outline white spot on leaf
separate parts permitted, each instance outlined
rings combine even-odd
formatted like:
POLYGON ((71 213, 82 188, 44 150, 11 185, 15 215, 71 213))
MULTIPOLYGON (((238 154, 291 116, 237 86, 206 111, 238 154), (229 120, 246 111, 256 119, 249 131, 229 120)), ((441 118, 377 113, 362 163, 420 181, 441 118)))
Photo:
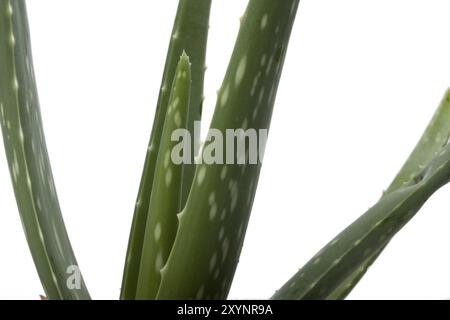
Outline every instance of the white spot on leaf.
POLYGON ((171 183, 172 179, 172 170, 170 169, 168 169, 165 176, 165 182, 167 187, 169 187, 171 183))
POLYGON ((247 56, 244 56, 240 61, 237 68, 235 78, 235 85, 238 86, 241 82, 242 81, 245 74, 246 69, 247 65, 247 56))
POLYGON ((267 27, 268 21, 268 14, 264 14, 264 15, 261 20, 261 30, 263 30, 267 27))
POLYGON ((224 208, 221 213, 220 220, 223 221, 225 220, 226 216, 227 210, 224 208))
POLYGON ((210 220, 214 220, 216 216, 217 212, 217 204, 213 203, 210 208, 209 216, 210 220))
POLYGON ((8 4, 7 10, 7 14, 10 16, 14 15, 13 14, 13 9, 10 2, 8 4))
POLYGON ((229 85, 226 85, 224 90, 221 92, 220 103, 221 107, 224 107, 228 101, 229 95, 229 85))
POLYGON ((16 92, 19 88, 19 84, 16 75, 13 79, 12 86, 13 84, 13 88, 16 92))
POLYGON ((200 186, 203 182, 205 178, 206 174, 206 168, 207 167, 204 166, 200 167, 197 178, 197 184, 200 186))
POLYGON ((260 61, 261 67, 264 67, 267 61, 267 55, 265 54, 263 54, 260 61))
POLYGON ((174 119, 175 123, 176 126, 179 127, 180 127, 182 123, 180 122, 182 122, 181 117, 181 115, 179 111, 176 111, 174 119))
POLYGON ((169 150, 167 151, 166 151, 164 159, 164 168, 167 169, 170 163, 170 150, 169 150))
POLYGON ((225 230, 223 226, 220 228, 219 234, 218 236, 220 242, 223 238, 225 233, 225 230))
POLYGON ((159 251, 156 258, 155 263, 155 267, 156 271, 160 271, 163 266, 163 258, 162 253, 163 252, 159 251))
POLYGON ((157 243, 160 240, 161 236, 162 229, 161 227, 161 223, 157 223, 157 225, 155 227, 154 234, 154 238, 157 243))
POLYGON ((211 273, 214 269, 216 265, 217 261, 217 253, 215 252, 211 258, 209 262, 209 270, 211 273))
POLYGON ((224 178, 226 178, 228 169, 226 165, 224 165, 221 170, 220 177, 220 178, 222 181, 226 179, 224 178))
POLYGON ((15 46, 15 38, 13 34, 11 33, 10 35, 9 42, 11 46, 15 46))
POLYGON ((224 263, 226 259, 228 254, 229 248, 229 242, 228 238, 225 238, 222 243, 222 260, 224 263))

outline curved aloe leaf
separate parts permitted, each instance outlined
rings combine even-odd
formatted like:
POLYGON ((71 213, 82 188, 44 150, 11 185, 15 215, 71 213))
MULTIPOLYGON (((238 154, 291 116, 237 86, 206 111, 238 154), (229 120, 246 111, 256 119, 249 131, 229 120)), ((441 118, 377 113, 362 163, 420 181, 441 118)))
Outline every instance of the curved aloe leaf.
MULTIPOLYGON (((174 26, 167 57, 163 78, 150 140, 135 208, 125 264, 121 293, 121 299, 135 299, 137 284, 141 262, 142 251, 150 201, 151 196, 157 158, 170 95, 170 87, 173 82, 178 60, 184 49, 190 57, 192 64, 192 81, 190 105, 188 115, 188 130, 193 133, 194 121, 200 120, 203 100, 203 83, 204 77, 206 48, 211 0, 180 0, 174 26)), ((194 165, 183 165, 182 204, 186 200, 195 169, 194 165)))
POLYGON ((0 116, 5 148, 17 202, 24 229, 33 258, 44 289, 49 299, 89 299, 89 295, 82 278, 76 279, 71 283, 70 275, 81 276, 78 272, 78 265, 71 247, 60 210, 45 142, 31 56, 31 51, 25 1, 21 0, 0 0, 0 116))
MULTIPOLYGON (((389 187, 384 193, 385 195, 399 189, 420 174, 421 171, 425 168, 425 164, 429 163, 441 150, 447 143, 450 136, 450 90, 447 91, 441 103, 434 115, 427 128, 413 151, 389 187)), ((368 269, 382 252, 385 248, 381 248, 377 253, 370 257, 362 264, 360 268, 356 271, 343 282, 328 299, 344 299, 353 289, 359 282, 365 274, 368 269)))
MULTIPOLYGON (((215 164, 198 164, 190 193, 185 207, 179 216, 179 227, 173 247, 167 263, 162 270, 162 279, 157 299, 223 299, 227 296, 238 261, 252 205, 261 165, 215 164)), ((221 132, 221 137, 225 136, 227 129, 241 128, 268 129, 286 50, 299 1, 295 0, 274 1, 270 0, 251 0, 241 21, 241 27, 232 57, 220 91, 211 127, 221 132)), ((208 141, 205 145, 205 150, 211 145, 208 141)))
POLYGON ((440 105, 434 115, 428 126, 417 145, 385 193, 386 194, 396 190, 400 188, 406 184, 419 174, 425 167, 448 143, 450 136, 450 89, 448 89, 443 98, 440 105))
POLYGON ((443 185, 447 183, 450 176, 450 148, 447 144, 450 134, 450 91, 447 92, 429 125, 416 147, 382 198, 376 205, 334 239, 311 260, 274 295, 272 299, 344 299, 356 285, 393 237, 419 210, 429 197, 443 185))
MULTIPOLYGON (((424 133, 413 151, 389 187, 383 194, 386 195, 394 191, 399 189, 416 177, 425 168, 425 164, 429 163, 442 149, 446 145, 450 135, 450 90, 447 91, 438 108, 424 133)), ((351 275, 327 298, 332 300, 343 299, 348 295, 359 282, 365 274, 368 269, 382 252, 385 248, 380 248, 380 250, 367 259, 360 267, 360 268, 351 275)))
POLYGON ((172 135, 176 129, 187 129, 187 116, 188 112, 191 81, 191 75, 189 59, 184 53, 178 65, 169 103, 169 108, 166 117, 157 160, 148 216, 141 261, 136 298, 141 299, 155 299, 159 287, 161 269, 166 262, 173 244, 177 229, 177 213, 181 210, 183 165, 174 163, 172 157, 172 151, 178 143, 172 140, 172 135))

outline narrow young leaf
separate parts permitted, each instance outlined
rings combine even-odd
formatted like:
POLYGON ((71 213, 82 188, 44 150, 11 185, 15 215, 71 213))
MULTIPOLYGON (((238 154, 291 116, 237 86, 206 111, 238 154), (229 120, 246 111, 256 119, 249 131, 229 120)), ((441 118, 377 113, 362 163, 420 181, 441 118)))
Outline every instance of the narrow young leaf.
MULTIPOLYGON (((198 164, 190 193, 185 207, 179 216, 179 227, 173 247, 167 263, 162 270, 162 278, 157 299, 226 299, 239 258, 259 176, 260 164, 237 164, 235 156, 230 163, 198 164)), ((245 14, 241 20, 241 27, 231 60, 220 91, 211 127, 217 133, 216 138, 225 137, 227 129, 268 129, 287 47, 299 0, 250 0, 245 14)), ((223 155, 230 156, 225 152, 228 148, 222 146, 217 148, 223 155)), ((205 153, 212 144, 211 140, 205 143, 205 153)), ((245 136, 239 135, 238 142, 245 142, 245 136)), ((249 154, 248 145, 246 145, 246 158, 249 154)))
POLYGON ((342 299, 347 296, 365 274, 367 270, 378 257, 398 231, 415 215, 430 196, 449 180, 450 174, 450 147, 447 143, 450 133, 450 91, 447 91, 441 104, 421 139, 401 170, 381 199, 376 205, 334 239, 313 258, 271 298, 276 299, 342 299))
MULTIPOLYGON (((172 153, 178 143, 177 140, 172 141, 172 135, 177 129, 187 129, 187 120, 191 82, 191 75, 189 59, 184 52, 178 65, 171 93, 168 110, 164 126, 156 165, 145 235, 136 297, 138 299, 155 299, 160 283, 160 272, 166 262, 173 244, 178 225, 177 214, 181 211, 182 193, 183 165, 174 161, 181 162, 173 157, 172 153)), ((179 138, 185 138, 181 130, 179 138)), ((178 158, 181 154, 175 154, 178 158)))
POLYGON ((16 198, 26 237, 40 278, 48 299, 89 299, 89 295, 80 273, 64 224, 56 192, 45 141, 33 68, 25 0, 0 0, 0 118, 4 143, 16 198))
MULTIPOLYGON (((193 132, 194 121, 200 120, 203 100, 203 83, 204 77, 206 48, 211 0, 180 0, 171 38, 155 116, 150 140, 135 208, 126 258, 121 291, 121 299, 135 299, 145 231, 152 189, 158 152, 163 128, 167 111, 171 85, 173 81, 178 60, 184 49, 190 57, 192 64, 192 81, 190 105, 187 118, 189 131, 193 132)), ((185 164, 183 171, 182 198, 183 205, 186 200, 195 169, 194 165, 185 164)))

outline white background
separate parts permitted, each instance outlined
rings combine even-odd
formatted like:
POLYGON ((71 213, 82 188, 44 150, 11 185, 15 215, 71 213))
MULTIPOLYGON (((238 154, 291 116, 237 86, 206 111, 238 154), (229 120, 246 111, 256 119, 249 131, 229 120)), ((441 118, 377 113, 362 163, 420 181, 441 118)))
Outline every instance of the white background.
MULTIPOLYGON (((248 233, 230 298, 268 298, 300 267, 334 236, 376 202, 414 146, 450 83, 450 1, 441 0, 364 0, 303 0, 300 6, 276 103, 268 147, 248 233)), ((177 1, 120 0, 40 0, 28 2, 35 64, 46 136, 59 196, 69 234, 93 299, 118 299, 130 224, 151 126, 177 1)), ((397 236, 350 297, 354 299, 450 298, 450 188, 440 190, 425 206, 414 220, 397 236)), ((43 293, 21 227, 4 155, 0 153, 0 298, 36 299, 43 293)), ((208 126, 216 95, 226 68, 246 2, 241 0, 215 0, 213 4, 208 52, 204 129, 208 126)))

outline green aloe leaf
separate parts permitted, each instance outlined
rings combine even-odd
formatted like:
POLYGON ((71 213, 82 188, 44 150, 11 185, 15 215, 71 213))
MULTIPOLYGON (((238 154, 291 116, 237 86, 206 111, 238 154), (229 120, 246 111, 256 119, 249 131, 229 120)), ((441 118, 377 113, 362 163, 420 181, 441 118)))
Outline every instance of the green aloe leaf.
POLYGON ((440 105, 437 110, 421 138, 413 151, 385 193, 386 194, 390 193, 402 187, 418 175, 425 167, 447 144, 450 137, 450 89, 448 89, 443 98, 440 105))
MULTIPOLYGON (((140 186, 136 203, 126 258, 121 291, 121 299, 135 299, 138 280, 151 196, 153 192, 152 188, 155 174, 155 168, 160 147, 162 133, 167 112, 170 95, 170 87, 173 82, 178 60, 184 49, 190 57, 192 64, 192 83, 189 109, 187 118, 189 131, 193 133, 194 121, 200 120, 203 101, 203 86, 205 66, 205 60, 211 0, 180 0, 171 38, 154 121, 140 186)), ((183 170, 182 205, 186 200, 195 170, 194 165, 185 164, 183 170)))
POLYGON ((4 142, 15 194, 26 237, 42 284, 49 299, 89 299, 89 295, 82 278, 65 228, 56 192, 45 141, 33 68, 25 0, 0 0, 0 117, 4 142))
POLYGON ((449 181, 450 175, 450 148, 448 141, 450 134, 450 92, 448 90, 437 111, 416 147, 394 180, 379 202, 326 246, 283 286, 272 298, 277 299, 343 299, 349 294, 390 241, 419 210, 432 194, 449 181))
MULTIPOLYGON (((185 207, 179 215, 179 226, 175 241, 167 263, 162 270, 162 279, 157 299, 222 299, 227 297, 239 258, 260 172, 260 164, 237 164, 234 158, 233 164, 207 163, 198 164, 190 193, 185 207)), ((251 0, 241 21, 241 27, 231 60, 220 91, 211 127, 220 137, 225 137, 227 129, 268 129, 286 51, 299 2, 298 0, 251 0)), ((206 141, 204 151, 211 147, 211 141, 206 141)))
POLYGON ((172 134, 178 129, 187 129, 187 118, 189 106, 191 83, 191 73, 189 59, 185 52, 180 59, 171 91, 171 95, 157 159, 147 222, 141 261, 136 298, 141 299, 155 299, 161 279, 160 273, 169 256, 176 233, 178 224, 177 215, 181 211, 182 194, 183 165, 174 163, 172 156, 172 151, 179 142, 172 141, 172 134))
MULTIPOLYGON (((450 90, 447 91, 438 108, 424 133, 410 156, 405 163, 384 194, 385 195, 399 189, 410 182, 413 179, 418 176, 425 167, 442 149, 447 143, 450 136, 450 90)), ((367 270, 379 256, 384 249, 384 247, 375 254, 367 259, 360 268, 356 271, 343 282, 328 299, 344 299, 353 289, 359 282, 365 274, 367 270)))

